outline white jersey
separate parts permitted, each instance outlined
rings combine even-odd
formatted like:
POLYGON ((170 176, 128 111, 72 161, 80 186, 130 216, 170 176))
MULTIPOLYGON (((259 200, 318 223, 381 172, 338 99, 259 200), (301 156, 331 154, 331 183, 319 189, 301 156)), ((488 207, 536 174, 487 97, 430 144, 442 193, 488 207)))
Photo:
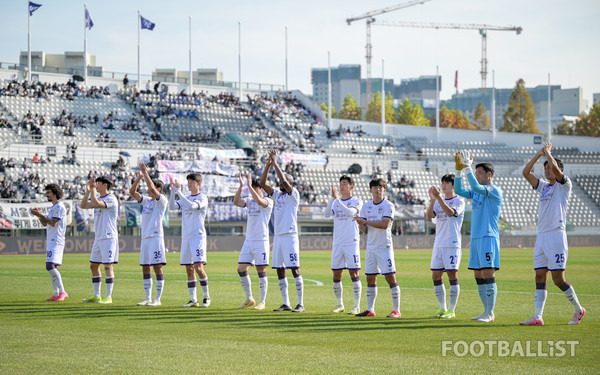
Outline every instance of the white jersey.
POLYGON ((107 195, 98 198, 98 201, 106 203, 106 208, 94 208, 94 222, 95 240, 114 239, 118 238, 117 220, 118 216, 118 199, 113 195, 109 193, 107 195))
POLYGON ((269 239, 269 232, 268 225, 274 205, 273 200, 269 198, 265 198, 268 203, 267 207, 260 206, 252 197, 249 197, 244 199, 247 210, 246 240, 260 241, 269 239))
POLYGON ((444 199, 444 201, 450 208, 454 210, 454 216, 448 217, 441 207, 437 199, 434 204, 433 211, 436 218, 436 235, 434 245, 434 247, 461 247, 461 227, 463 222, 465 206, 464 200, 460 196, 456 196, 449 199, 444 199))
POLYGON ((552 231, 558 229, 565 230, 566 226, 566 213, 568 205, 568 200, 571 194, 572 186, 571 180, 565 175, 562 182, 557 181, 552 186, 546 181, 538 179, 538 184, 535 190, 540 192, 540 196, 538 224, 538 233, 552 231))
POLYGON ((164 233, 162 223, 163 217, 168 205, 168 199, 162 194, 160 194, 160 198, 157 200, 147 196, 142 196, 141 204, 142 204, 141 236, 142 238, 163 237, 164 233))
MULTIPOLYGON (((383 218, 389 218, 393 221, 394 213, 394 207, 392 203, 386 199, 384 199, 376 205, 372 200, 364 204, 360 212, 360 217, 361 217, 368 221, 382 221, 383 218)), ((367 245, 367 250, 374 251, 388 251, 393 249, 391 231, 391 225, 386 229, 380 229, 368 226, 367 245)))
POLYGON ((205 229, 204 224, 208 203, 207 197, 203 194, 199 193, 200 194, 187 196, 187 199, 191 201, 195 205, 197 205, 197 209, 192 209, 186 208, 178 199, 177 203, 182 210, 182 239, 189 239, 203 237, 205 234, 205 229))
POLYGON ((354 216, 358 215, 363 205, 361 199, 355 197, 351 197, 345 200, 334 200, 331 212, 334 218, 333 241, 333 245, 352 245, 360 240, 360 235, 358 223, 352 219, 354 216), (351 209, 353 213, 353 216, 347 216, 345 212, 339 207, 340 203, 351 209))
POLYGON ((46 228, 46 236, 47 246, 49 245, 64 247, 65 242, 66 224, 66 213, 67 213, 65 205, 59 201, 49 209, 47 218, 51 220, 54 219, 59 219, 55 226, 47 225, 46 228))
POLYGON ((282 235, 294 233, 297 233, 297 212, 299 204, 299 194, 296 188, 292 188, 292 194, 283 193, 277 188, 273 188, 272 198, 274 202, 274 208, 273 212, 274 218, 274 227, 275 235, 282 235))

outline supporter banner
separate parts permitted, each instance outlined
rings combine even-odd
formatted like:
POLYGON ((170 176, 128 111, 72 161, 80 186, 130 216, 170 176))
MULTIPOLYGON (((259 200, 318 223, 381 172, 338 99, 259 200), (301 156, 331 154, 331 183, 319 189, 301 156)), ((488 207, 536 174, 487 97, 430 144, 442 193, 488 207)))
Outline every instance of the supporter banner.
POLYGON ((243 149, 232 149, 224 150, 214 149, 199 147, 198 150, 201 155, 202 155, 203 159, 214 159, 215 156, 219 159, 233 159, 246 158, 247 156, 243 149))
POLYGON ((235 222, 246 221, 247 216, 247 212, 246 208, 237 207, 232 203, 222 203, 214 202, 210 204, 210 213, 209 217, 211 221, 218 222, 235 222))
POLYGON ((141 226, 142 205, 136 202, 124 202, 124 209, 126 217, 126 228, 136 228, 141 226))
MULTIPOLYGON (((43 215, 47 215, 49 210, 52 206, 52 202, 34 203, 4 203, 0 202, 0 228, 13 230, 18 229, 46 229, 39 221, 38 218, 30 213, 30 209, 38 207, 43 215)), ((68 226, 72 222, 73 201, 63 201, 67 211, 66 221, 68 226)))
POLYGON ((157 170, 160 172, 183 172, 216 173, 227 176, 234 176, 238 174, 240 168, 236 165, 227 165, 213 161, 205 160, 186 161, 180 160, 161 160, 156 162, 157 170))
POLYGON ((281 153, 281 160, 283 164, 289 164, 292 160, 296 164, 301 163, 306 166, 324 166, 327 162, 325 154, 317 154, 313 153, 307 154, 283 153, 281 153))
MULTIPOLYGON (((208 197, 233 197, 237 191, 239 184, 238 178, 234 177, 229 177, 214 175, 203 175, 201 188, 201 192, 208 197)), ((169 183, 173 180, 179 181, 180 184, 184 187, 184 191, 187 191, 187 186, 186 173, 160 173, 160 178, 164 183, 169 183)))

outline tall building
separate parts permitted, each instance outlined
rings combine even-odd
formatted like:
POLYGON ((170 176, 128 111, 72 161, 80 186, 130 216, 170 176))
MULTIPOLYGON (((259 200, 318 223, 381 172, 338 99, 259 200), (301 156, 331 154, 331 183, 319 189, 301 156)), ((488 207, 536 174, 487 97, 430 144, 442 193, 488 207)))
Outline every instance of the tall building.
MULTIPOLYGON (((393 98, 396 100, 396 107, 406 98, 410 99, 413 104, 418 103, 423 109, 426 116, 430 116, 435 115, 436 97, 436 87, 435 76, 421 76, 417 78, 402 79, 400 85, 395 85, 393 98)), ((442 80, 440 75, 439 82, 439 90, 441 91, 442 87, 441 84, 442 80)))
MULTIPOLYGON (((360 106, 361 88, 361 65, 340 65, 331 69, 332 105, 336 111, 342 107, 345 97, 350 93, 360 106)), ((323 103, 328 104, 328 68, 313 68, 311 71, 311 82, 313 86, 313 101, 319 106, 323 103)))
MULTIPOLYGON (((361 83, 361 99, 359 104, 365 111, 368 106, 367 95, 367 80, 362 78, 361 83)), ((394 81, 393 79, 384 79, 384 85, 385 97, 389 94, 393 97, 395 92, 394 81)), ((382 78, 371 78, 371 86, 372 96, 379 92, 380 94, 382 87, 382 78)))

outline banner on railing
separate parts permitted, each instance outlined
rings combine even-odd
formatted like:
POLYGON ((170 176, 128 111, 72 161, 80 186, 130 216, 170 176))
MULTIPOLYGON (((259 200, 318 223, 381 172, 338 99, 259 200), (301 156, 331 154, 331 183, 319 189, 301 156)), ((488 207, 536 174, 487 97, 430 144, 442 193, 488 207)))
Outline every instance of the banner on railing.
POLYGON ((243 149, 233 149, 223 150, 207 148, 199 147, 198 151, 202 156, 203 159, 214 159, 216 156, 219 160, 226 159, 235 159, 246 158, 247 156, 243 149))
MULTIPOLYGON (((201 187, 201 192, 208 197, 233 197, 237 191, 239 185, 239 181, 237 177, 230 177, 215 175, 203 175, 201 187)), ((184 191, 187 191, 187 181, 186 179, 187 173, 160 173, 159 177, 164 183, 169 184, 173 181, 178 181, 182 186, 184 191)))
POLYGON ((312 153, 308 154, 283 153, 281 154, 281 162, 284 164, 289 164, 292 160, 296 164, 300 163, 306 166, 324 166, 327 162, 325 154, 316 154, 312 153))
POLYGON ((179 172, 200 173, 216 173, 227 176, 234 176, 238 174, 240 168, 236 165, 227 165, 217 162, 205 160, 184 161, 182 160, 161 160, 156 162, 157 170, 160 172, 168 172, 175 173, 179 172))
MULTIPOLYGON (((37 217, 30 213, 31 208, 39 208, 43 215, 47 215, 49 209, 53 206, 51 202, 33 203, 6 203, 0 202, 0 228, 13 230, 20 229, 46 229, 39 221, 37 217)), ((73 213, 73 201, 66 200, 61 202, 63 202, 67 211, 66 222, 68 226, 71 222, 73 213)))
POLYGON ((210 205, 210 220, 216 222, 235 222, 246 221, 247 215, 247 211, 245 207, 244 208, 236 206, 232 203, 226 203, 212 202, 210 205))

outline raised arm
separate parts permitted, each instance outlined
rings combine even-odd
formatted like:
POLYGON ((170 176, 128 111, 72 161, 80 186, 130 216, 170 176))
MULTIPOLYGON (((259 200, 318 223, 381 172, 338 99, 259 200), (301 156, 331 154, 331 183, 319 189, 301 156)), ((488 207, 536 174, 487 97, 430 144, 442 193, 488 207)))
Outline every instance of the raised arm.
POLYGON ((549 142, 548 142, 544 144, 544 146, 543 151, 545 155, 557 181, 557 182, 561 183, 564 179, 564 174, 560 169, 556 161, 551 154, 551 150, 555 147, 549 142))
POLYGON ((241 194, 243 186, 243 179, 240 171, 238 178, 239 180, 239 186, 233 200, 233 204, 238 207, 245 207, 245 203, 243 199, 241 198, 241 194))
POLYGON ((161 194, 155 186, 150 177, 148 173, 147 167, 143 162, 139 164, 140 172, 141 172, 145 182, 147 186, 148 194, 152 199, 157 200, 160 198, 160 194, 161 194))
POLYGON ((468 151, 466 154, 462 151, 460 151, 455 154, 455 162, 456 168, 454 188, 454 192, 459 195, 466 198, 471 198, 471 191, 462 187, 462 178, 463 170, 471 171, 469 160, 471 163, 473 159, 469 159, 468 151), (466 163, 468 164, 463 163, 463 158, 466 163))
POLYGON ((247 178, 247 183, 249 191, 255 202, 261 206, 262 207, 267 207, 269 203, 266 199, 261 196, 259 196, 252 186, 252 182, 251 175, 252 174, 248 173, 247 178))
POLYGON ((262 187, 268 195, 272 195, 273 193, 273 188, 269 185, 268 184, 268 176, 271 165, 271 158, 269 157, 265 166, 263 173, 261 177, 260 183, 262 187))
POLYGON ((86 202, 87 207, 85 208, 105 208, 107 207, 105 202, 103 202, 99 201, 96 195, 96 183, 94 177, 92 177, 88 183, 90 188, 89 195, 89 200, 90 201, 86 202))
POLYGON ((541 156, 542 157, 544 154, 544 146, 543 148, 539 150, 536 154, 528 163, 525 167, 522 172, 523 175, 532 186, 533 188, 537 188, 538 183, 538 179, 532 172, 534 166, 541 156))
POLYGON ((333 211, 332 213, 333 206, 335 202, 338 197, 338 195, 337 191, 333 185, 332 183, 331 186, 331 194, 332 198, 325 209, 323 214, 325 218, 329 218, 333 216, 333 211))
POLYGON ((170 186, 171 186, 169 198, 169 204, 168 208, 171 210, 178 210, 181 208, 175 200, 175 187, 178 182, 171 180, 170 186))
POLYGON ((292 191, 292 187, 287 180, 287 179, 277 162, 276 158, 276 154, 275 150, 271 150, 270 156, 272 160, 272 163, 277 175, 279 180, 280 185, 281 189, 290 195, 292 191))
POLYGON ((142 195, 138 192, 137 191, 139 184, 142 178, 142 174, 140 169, 140 171, 136 177, 129 190, 129 195, 133 197, 136 201, 141 203, 142 199, 142 195))
POLYGON ((436 216, 435 215, 434 210, 434 206, 436 199, 434 195, 433 194, 433 190, 437 188, 433 187, 435 186, 431 186, 428 192, 430 199, 430 203, 426 212, 426 217, 427 219, 431 219, 436 216))

